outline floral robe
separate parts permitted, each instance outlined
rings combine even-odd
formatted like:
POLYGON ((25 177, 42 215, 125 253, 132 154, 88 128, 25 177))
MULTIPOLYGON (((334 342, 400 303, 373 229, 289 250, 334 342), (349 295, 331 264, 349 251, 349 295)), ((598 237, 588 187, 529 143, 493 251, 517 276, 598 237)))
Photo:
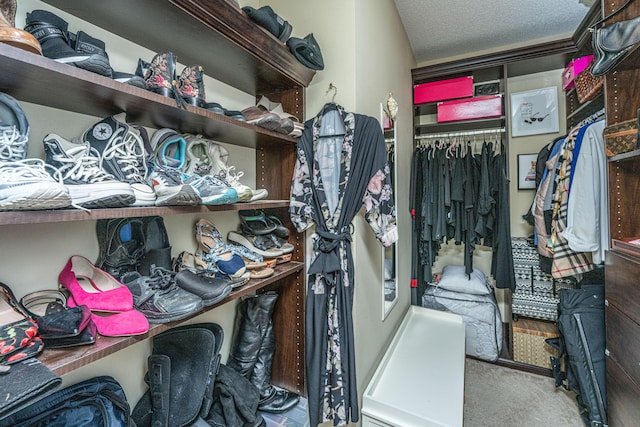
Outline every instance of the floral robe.
POLYGON ((327 104, 317 116, 305 123, 305 129, 298 143, 295 171, 291 187, 290 216, 298 231, 303 231, 315 223, 316 229, 312 237, 314 248, 313 258, 308 270, 308 282, 305 331, 305 343, 310 422, 312 426, 332 420, 335 426, 348 424, 350 415, 353 422, 358 422, 359 413, 356 383, 352 312, 354 285, 354 264, 352 259, 350 226, 353 219, 364 203, 366 219, 383 245, 388 247, 397 240, 395 209, 383 133, 377 120, 371 117, 347 112, 337 104, 327 104))

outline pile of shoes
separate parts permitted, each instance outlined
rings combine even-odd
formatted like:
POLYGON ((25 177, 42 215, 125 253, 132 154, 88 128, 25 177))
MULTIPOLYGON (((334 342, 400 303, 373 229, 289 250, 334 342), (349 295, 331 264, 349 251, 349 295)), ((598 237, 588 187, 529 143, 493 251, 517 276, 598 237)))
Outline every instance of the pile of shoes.
POLYGON ((220 145, 199 135, 181 134, 172 129, 164 128, 155 132, 150 142, 152 153, 149 180, 157 196, 156 205, 191 205, 195 204, 214 205, 254 201, 267 197, 268 193, 265 189, 252 189, 239 181, 244 172, 234 172, 235 167, 227 164, 229 153, 220 145))
POLYGON ((34 10, 27 14, 25 30, 31 34, 40 44, 43 56, 52 59, 57 62, 70 65, 138 87, 144 87, 144 81, 133 74, 115 71, 111 67, 106 49, 105 43, 81 30, 76 33, 69 31, 69 25, 65 20, 50 11, 42 10, 34 10))
POLYGON ((294 245, 288 242, 289 233, 289 229, 283 225, 281 221, 277 216, 268 214, 261 210, 239 210, 240 224, 240 231, 230 231, 227 236, 228 240, 233 243, 244 248, 254 254, 262 257, 268 263, 275 261, 276 265, 291 261, 294 245))
POLYGON ((266 96, 262 96, 256 105, 245 108, 242 112, 246 118, 247 122, 273 131, 294 137, 299 137, 304 129, 304 124, 299 121, 294 115, 284 112, 282 105, 278 103, 271 102, 266 96))
POLYGON ((134 306, 152 323, 163 323, 181 320, 223 300, 231 293, 234 280, 226 279, 214 279, 188 271, 177 272, 173 271, 169 239, 162 217, 152 217, 105 219, 98 219, 96 229, 100 250, 96 265, 103 269, 123 284, 132 295, 134 306))
POLYGON ((228 282, 233 290, 246 284, 251 277, 250 270, 254 267, 251 262, 257 262, 257 258, 245 251, 228 244, 214 224, 204 218, 197 221, 195 225, 195 236, 198 246, 194 252, 182 251, 173 261, 173 270, 179 272, 188 271, 196 275, 210 278, 214 280, 223 280, 228 282))
POLYGON ((322 54, 319 46, 312 33, 303 38, 291 37, 292 27, 290 23, 281 17, 269 6, 264 6, 258 9, 248 6, 246 6, 241 9, 255 22, 288 46, 289 50, 299 62, 308 68, 315 70, 324 70, 324 64, 322 54))

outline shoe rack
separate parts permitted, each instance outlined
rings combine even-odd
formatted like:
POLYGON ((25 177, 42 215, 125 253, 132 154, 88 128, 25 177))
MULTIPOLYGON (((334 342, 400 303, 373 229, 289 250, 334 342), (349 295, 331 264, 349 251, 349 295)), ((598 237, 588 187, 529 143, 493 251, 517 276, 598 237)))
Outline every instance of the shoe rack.
MULTIPOLYGON (((292 261, 278 266, 274 275, 266 279, 253 280, 207 311, 252 292, 276 290, 281 294, 273 318, 278 346, 273 367, 273 384, 304 394, 304 238, 295 231, 288 217, 290 184, 295 162, 296 139, 196 107, 177 108, 174 100, 0 43, 0 89, 19 100, 71 112, 87 114, 102 118, 125 111, 129 122, 135 122, 151 128, 170 127, 182 133, 200 133, 214 141, 256 149, 256 188, 267 188, 271 200, 220 206, 133 207, 113 209, 93 209, 90 213, 73 209, 60 210, 0 212, 0 225, 70 222, 111 218, 158 215, 162 216, 246 209, 272 209, 292 232, 288 240, 296 246, 292 261)), ((264 95, 274 102, 279 102, 288 113, 304 119, 304 92, 316 72, 301 65, 281 42, 257 25, 231 0, 114 0, 107 2, 88 2, 80 0, 43 0, 48 4, 153 51, 173 51, 186 63, 197 63, 203 66, 208 76, 258 98, 264 95)), ((135 337, 101 338, 93 345, 70 350, 45 350, 38 358, 58 375, 63 375, 179 324, 175 323, 152 325, 147 334, 135 337)))

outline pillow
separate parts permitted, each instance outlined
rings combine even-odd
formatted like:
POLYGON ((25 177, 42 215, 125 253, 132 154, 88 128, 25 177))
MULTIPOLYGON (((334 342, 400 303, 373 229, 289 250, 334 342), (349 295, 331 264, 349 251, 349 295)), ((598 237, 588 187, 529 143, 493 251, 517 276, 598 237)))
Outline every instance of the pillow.
POLYGON ((447 265, 443 269, 440 281, 436 285, 446 290, 478 295, 486 295, 492 293, 493 288, 484 272, 474 268, 470 275, 465 274, 465 266, 447 265))

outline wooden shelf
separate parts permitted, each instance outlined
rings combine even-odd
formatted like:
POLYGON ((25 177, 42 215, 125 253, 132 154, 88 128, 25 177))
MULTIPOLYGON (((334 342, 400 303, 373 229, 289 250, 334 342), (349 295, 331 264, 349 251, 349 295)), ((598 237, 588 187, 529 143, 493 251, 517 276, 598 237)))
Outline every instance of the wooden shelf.
MULTIPOLYGON (((592 114, 601 109, 604 108, 604 93, 602 90, 595 98, 582 104, 573 112, 567 116, 567 122, 576 122, 576 123, 592 114), (578 118, 581 120, 573 120, 578 118)), ((572 91, 576 91, 573 88, 572 91)))
POLYGON ((79 221, 116 218, 122 218, 152 216, 159 216, 194 213, 205 213, 224 211, 236 211, 246 209, 258 209, 285 208, 289 206, 289 200, 261 200, 256 202, 221 205, 214 205, 147 207, 134 207, 103 209, 93 209, 88 212, 77 209, 69 209, 34 211, 18 211, 0 212, 0 225, 9 225, 79 221))
POLYGON ((118 82, 103 76, 24 51, 5 44, 0 44, 0 90, 13 96, 19 100, 47 106, 58 109, 101 117, 105 117, 123 112, 127 112, 127 122, 155 128, 169 127, 186 133, 201 134, 221 142, 253 148, 261 143, 270 142, 295 145, 297 139, 197 107, 189 106, 185 109, 178 108, 174 100, 149 91, 118 82))
MULTIPOLYGON (((214 76, 218 80, 245 92, 254 94, 300 86, 308 86, 316 72, 300 64, 281 41, 256 24, 233 2, 225 0, 114 0, 98 2, 89 2, 82 0, 43 0, 47 3, 156 52, 173 51, 178 57, 178 61, 183 64, 198 64, 203 66, 206 75, 214 76)), ((143 58, 149 62, 152 58, 143 58)))
POLYGON ((504 116, 500 117, 490 118, 485 119, 471 120, 450 122, 427 124, 421 124, 415 125, 415 132, 416 136, 425 135, 436 133, 456 132, 472 130, 482 130, 483 128, 490 129, 504 127, 504 116))
POLYGON ((639 160, 640 158, 640 149, 636 149, 631 151, 619 154, 608 158, 608 162, 612 163, 615 162, 623 161, 628 160, 639 160))
POLYGON ((81 367, 125 348, 138 342, 143 341, 199 315, 238 298, 266 287, 284 278, 302 272, 305 263, 291 261, 286 263, 276 266, 274 275, 268 278, 259 280, 252 280, 242 287, 232 293, 222 301, 180 321, 160 324, 152 324, 147 333, 138 336, 120 337, 106 337, 98 336, 94 344, 75 348, 55 349, 46 349, 37 358, 57 375, 63 375, 81 367))

